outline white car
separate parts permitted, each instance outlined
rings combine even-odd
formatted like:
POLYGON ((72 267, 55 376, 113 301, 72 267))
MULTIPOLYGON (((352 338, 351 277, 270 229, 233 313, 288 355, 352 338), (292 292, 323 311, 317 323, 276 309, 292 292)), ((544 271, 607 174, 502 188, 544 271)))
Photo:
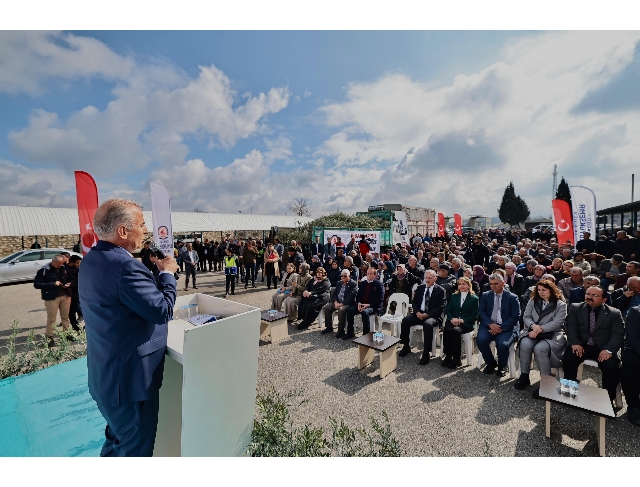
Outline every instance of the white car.
MULTIPOLYGON (((60 248, 42 248, 40 249, 33 249, 23 250, 4 257, 0 259, 0 284, 14 282, 33 281, 38 270, 51 261, 53 257, 66 249, 60 248)), ((82 255, 75 252, 66 251, 71 255, 82 255)))

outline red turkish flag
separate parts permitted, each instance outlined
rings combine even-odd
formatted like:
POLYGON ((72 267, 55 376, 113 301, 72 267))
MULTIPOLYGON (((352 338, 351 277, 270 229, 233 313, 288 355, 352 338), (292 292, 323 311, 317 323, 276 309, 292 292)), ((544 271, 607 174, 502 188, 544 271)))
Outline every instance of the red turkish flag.
POLYGON ((444 237, 445 235, 445 225, 444 216, 442 213, 438 213, 438 236, 440 237, 444 237))
POLYGON ((565 244, 568 240, 575 247, 572 213, 571 209, 566 201, 558 199, 551 200, 554 213, 554 219, 556 226, 557 238, 560 245, 565 244))
POLYGON ((454 214, 454 226, 455 234, 461 236, 462 234, 462 219, 460 215, 458 214, 454 214))
POLYGON ((81 240, 82 252, 84 256, 97 243, 98 239, 93 230, 93 219, 98 207, 98 193, 96 184, 92 176, 83 171, 75 171, 77 201, 81 240))

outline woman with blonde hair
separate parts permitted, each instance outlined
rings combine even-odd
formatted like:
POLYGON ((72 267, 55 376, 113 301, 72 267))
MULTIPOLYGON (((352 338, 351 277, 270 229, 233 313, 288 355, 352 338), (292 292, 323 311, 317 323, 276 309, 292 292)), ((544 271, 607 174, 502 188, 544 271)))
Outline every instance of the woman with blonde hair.
POLYGON ((446 320, 443 332, 443 353, 444 357, 442 365, 451 369, 454 369, 461 366, 461 345, 462 335, 473 331, 475 323, 478 319, 479 299, 472 289, 472 283, 470 279, 466 277, 462 277, 457 280, 458 290, 452 295, 445 308, 446 320))
MULTIPOLYGON (((523 390, 530 385, 529 375, 533 354, 535 358, 541 375, 551 375, 551 368, 557 368, 562 367, 562 359, 567 343, 563 330, 567 313, 567 306, 563 299, 562 293, 550 279, 541 279, 536 285, 526 306, 523 317, 524 325, 518 345, 521 374, 514 384, 515 389, 523 390)), ((537 398, 539 390, 538 388, 532 395, 537 398)))

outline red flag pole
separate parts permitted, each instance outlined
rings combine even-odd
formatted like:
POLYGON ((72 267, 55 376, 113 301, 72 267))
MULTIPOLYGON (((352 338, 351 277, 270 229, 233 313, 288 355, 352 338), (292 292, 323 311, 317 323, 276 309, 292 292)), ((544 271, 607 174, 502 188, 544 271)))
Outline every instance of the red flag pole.
POLYGON ((82 254, 85 255, 96 244, 98 239, 93 230, 93 219, 98 207, 98 192, 96 184, 91 175, 83 171, 75 171, 77 203, 80 229, 82 254))

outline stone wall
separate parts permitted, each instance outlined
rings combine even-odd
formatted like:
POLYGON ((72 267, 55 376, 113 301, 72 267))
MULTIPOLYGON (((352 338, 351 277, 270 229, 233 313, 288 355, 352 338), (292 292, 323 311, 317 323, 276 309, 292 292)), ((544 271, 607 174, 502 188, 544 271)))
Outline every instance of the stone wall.
MULTIPOLYGON (((0 237, 0 256, 4 256, 23 249, 23 238, 24 240, 24 249, 29 249, 35 241, 35 236, 25 236, 23 237, 0 237)), ((46 247, 57 248, 61 247, 66 249, 71 250, 78 240, 79 236, 71 234, 73 235, 60 235, 38 236, 38 242, 42 248, 46 247)))

